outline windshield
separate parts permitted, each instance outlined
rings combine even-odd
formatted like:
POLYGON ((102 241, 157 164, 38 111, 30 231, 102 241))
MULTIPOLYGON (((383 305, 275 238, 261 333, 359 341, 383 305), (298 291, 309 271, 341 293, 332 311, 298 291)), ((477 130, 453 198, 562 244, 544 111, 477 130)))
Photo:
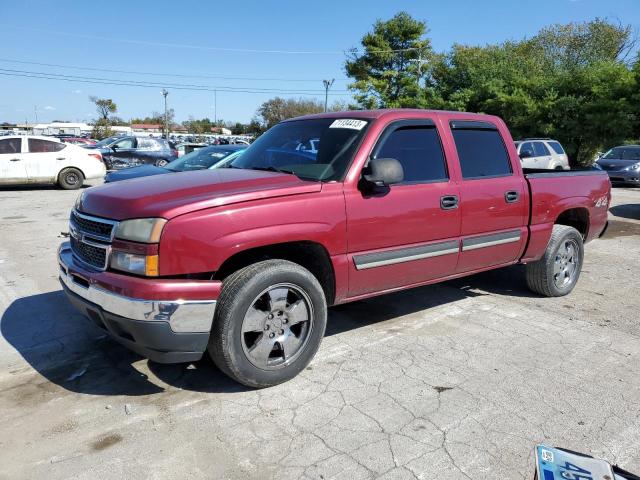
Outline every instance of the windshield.
POLYGON ((345 119, 321 118, 315 119, 283 122, 273 127, 259 138, 239 157, 231 163, 230 167, 237 168, 281 171, 294 174, 303 179, 318 181, 326 181, 341 180, 345 174, 370 121, 359 119, 345 119))
POLYGON ((164 168, 169 170, 178 172, 187 171, 206 169, 219 162, 236 151, 219 147, 206 147, 198 149, 175 160, 167 164, 164 168))
POLYGON ((95 146, 101 147, 110 145, 112 143, 118 139, 119 137, 112 136, 104 139, 96 143, 95 146))
POLYGON ((605 159, 615 159, 636 160, 640 160, 640 148, 624 147, 615 147, 605 154, 602 158, 605 159))

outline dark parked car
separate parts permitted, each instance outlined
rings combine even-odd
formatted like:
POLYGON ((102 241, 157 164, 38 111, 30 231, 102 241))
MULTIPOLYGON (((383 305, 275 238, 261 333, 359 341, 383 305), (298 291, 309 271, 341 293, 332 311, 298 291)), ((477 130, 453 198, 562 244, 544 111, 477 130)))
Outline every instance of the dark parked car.
POLYGON ((235 155, 248 147, 245 145, 226 145, 222 146, 211 146, 201 148, 183 156, 167 164, 163 167, 159 167, 154 165, 143 165, 119 171, 109 172, 105 177, 105 182, 108 183, 135 178, 178 172, 208 169, 215 168, 223 168, 227 166, 226 160, 230 161, 238 155, 235 155))
POLYGON ((100 151, 108 170, 117 170, 142 165, 153 165, 161 167, 166 165, 178 157, 178 153, 174 145, 164 139, 149 137, 120 136, 106 138, 94 145, 84 147, 90 149, 96 149, 100 151))
POLYGON ((612 183, 622 183, 632 185, 640 185, 640 145, 627 145, 623 146, 614 147, 599 158, 596 163, 609 174, 610 179, 612 183))

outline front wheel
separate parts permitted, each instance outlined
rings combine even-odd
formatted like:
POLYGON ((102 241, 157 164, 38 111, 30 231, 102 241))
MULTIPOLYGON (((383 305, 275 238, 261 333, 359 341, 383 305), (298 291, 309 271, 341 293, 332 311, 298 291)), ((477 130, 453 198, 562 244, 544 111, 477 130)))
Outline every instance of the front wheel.
POLYGON ((156 161, 156 166, 158 167, 162 167, 166 166, 169 162, 167 160, 163 159, 160 159, 156 161))
POLYGON ((584 249, 582 236, 575 228, 563 225, 554 225, 546 251, 541 259, 526 265, 526 279, 528 287, 533 291, 542 295, 550 297, 564 296, 571 292, 579 278, 583 261, 584 249))
POLYGON ((244 385, 260 388, 276 385, 294 377, 307 366, 317 351, 325 332, 327 313, 326 298, 318 281, 309 271, 297 264, 283 260, 267 260, 245 267, 226 278, 218 303, 208 349, 215 364, 225 373, 244 385))
POLYGON ((74 168, 66 168, 59 173, 58 179, 58 183, 61 188, 67 190, 72 190, 79 189, 83 184, 84 176, 78 169, 74 168))

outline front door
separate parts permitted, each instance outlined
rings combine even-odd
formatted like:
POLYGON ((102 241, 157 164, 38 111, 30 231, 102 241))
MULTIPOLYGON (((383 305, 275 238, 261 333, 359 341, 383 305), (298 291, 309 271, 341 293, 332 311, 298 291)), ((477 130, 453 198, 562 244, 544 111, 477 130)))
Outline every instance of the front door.
POLYGON ((456 272, 463 273, 517 261, 527 237, 526 232, 528 207, 527 202, 527 187, 523 177, 517 174, 516 164, 519 160, 516 155, 511 159, 498 127, 490 122, 451 121, 450 125, 460 165, 462 175, 460 208, 462 219, 461 235, 462 245, 460 256, 456 272))
POLYGON ((116 169, 129 167, 138 165, 139 163, 136 158, 136 149, 137 141, 135 137, 126 137, 111 145, 112 152, 109 155, 111 167, 116 169))
POLYGON ((23 159, 22 148, 23 139, 19 137, 8 138, 0 139, 0 184, 18 184, 27 182, 27 174, 23 159))
POLYGON ((354 297, 410 285, 451 274, 455 271, 459 248, 460 215, 457 203, 459 197, 458 186, 450 178, 438 130, 431 120, 401 120, 390 124, 384 131, 372 153, 370 158, 395 158, 402 164, 404 172, 404 181, 377 192, 368 194, 358 189, 345 191, 349 261, 349 296, 354 297))

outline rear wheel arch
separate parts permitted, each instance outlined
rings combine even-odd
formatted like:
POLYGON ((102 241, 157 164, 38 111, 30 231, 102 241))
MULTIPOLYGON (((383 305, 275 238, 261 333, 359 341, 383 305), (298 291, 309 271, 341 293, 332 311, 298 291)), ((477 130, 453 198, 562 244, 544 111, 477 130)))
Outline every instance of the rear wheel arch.
POLYGON ((60 169, 55 177, 54 183, 58 183, 61 175, 64 171, 72 168, 77 170, 82 174, 83 180, 86 180, 86 175, 82 168, 74 164, 72 165, 68 165, 60 169))
POLYGON ((585 207, 576 207, 565 210, 559 214, 554 223, 556 225, 563 225, 570 226, 576 229, 585 240, 587 238, 589 227, 590 218, 588 209, 585 207))
POLYGON ((299 265, 311 272, 321 285, 325 295, 328 305, 334 304, 335 296, 335 273, 328 250, 320 243, 312 241, 293 241, 268 245, 246 249, 236 253, 225 260, 215 272, 214 278, 223 280, 232 274, 252 264, 266 260, 276 259, 289 261, 299 265))
POLYGON ((86 176, 84 172, 79 168, 75 166, 68 166, 61 169, 56 177, 55 183, 60 187, 66 190, 72 190, 76 189, 81 188, 84 183, 86 176), (71 181, 71 178, 75 176, 76 177, 75 181, 71 181), (68 174, 70 177, 68 180, 66 177, 68 174), (81 178, 77 178, 78 176, 81 178))

